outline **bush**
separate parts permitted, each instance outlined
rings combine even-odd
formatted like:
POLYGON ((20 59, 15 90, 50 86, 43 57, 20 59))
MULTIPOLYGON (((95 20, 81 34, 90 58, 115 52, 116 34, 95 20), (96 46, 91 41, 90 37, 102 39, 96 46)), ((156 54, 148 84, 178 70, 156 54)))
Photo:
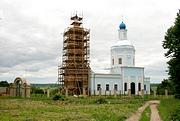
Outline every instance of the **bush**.
POLYGON ((50 95, 54 95, 58 94, 59 90, 60 89, 53 89, 50 91, 50 95))
POLYGON ((100 104, 104 104, 108 102, 103 98, 100 98, 96 100, 95 103, 100 104))
POLYGON ((178 105, 175 110, 174 109, 170 116, 170 120, 173 121, 180 121, 180 105, 178 105))
POLYGON ((31 89, 31 94, 34 94, 32 93, 37 94, 44 94, 44 93, 43 89, 41 89, 38 87, 32 86, 31 89))
POLYGON ((65 99, 65 97, 64 96, 59 94, 55 94, 52 99, 55 101, 58 100, 64 101, 65 99))

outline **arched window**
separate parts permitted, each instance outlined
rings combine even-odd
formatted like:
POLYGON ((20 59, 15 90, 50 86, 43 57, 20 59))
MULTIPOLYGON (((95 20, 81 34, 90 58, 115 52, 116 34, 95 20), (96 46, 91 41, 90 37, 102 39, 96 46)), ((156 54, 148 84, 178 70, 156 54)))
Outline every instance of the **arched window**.
POLYGON ((138 91, 141 91, 141 83, 138 83, 138 91))
POLYGON ((106 91, 109 91, 109 84, 106 84, 106 91))
POLYGON ((127 83, 124 83, 124 91, 127 91, 127 83))
POLYGON ((112 59, 112 65, 114 65, 114 59, 112 59))
POLYGON ((114 84, 114 90, 117 91, 118 89, 118 85, 116 84, 114 84))
POLYGON ((122 64, 122 58, 118 58, 118 63, 121 64, 122 64))
POLYGON ((101 84, 97 84, 97 90, 99 91, 101 88, 101 84))
POLYGON ((144 85, 144 91, 146 91, 146 85, 144 85))

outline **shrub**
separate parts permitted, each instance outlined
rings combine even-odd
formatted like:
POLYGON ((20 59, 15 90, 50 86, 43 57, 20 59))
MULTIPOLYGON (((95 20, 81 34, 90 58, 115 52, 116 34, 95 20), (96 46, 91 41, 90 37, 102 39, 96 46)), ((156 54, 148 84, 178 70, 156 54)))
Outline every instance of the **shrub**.
POLYGON ((59 91, 59 89, 53 89, 50 91, 50 95, 54 95, 58 93, 59 91))
POLYGON ((103 98, 100 98, 96 100, 95 103, 100 104, 104 104, 108 102, 103 98))
POLYGON ((44 94, 44 93, 43 89, 41 89, 38 87, 32 86, 31 89, 31 94, 34 94, 32 93, 37 94, 44 94))
POLYGON ((65 97, 64 96, 59 94, 55 94, 52 99, 55 101, 58 100, 64 101, 65 99, 65 97))

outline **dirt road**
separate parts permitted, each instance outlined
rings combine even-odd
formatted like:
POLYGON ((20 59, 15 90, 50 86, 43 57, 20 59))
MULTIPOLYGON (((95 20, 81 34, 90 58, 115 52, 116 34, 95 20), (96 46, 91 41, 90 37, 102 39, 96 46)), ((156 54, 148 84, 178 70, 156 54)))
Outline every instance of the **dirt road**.
POLYGON ((157 109, 157 104, 158 106, 159 102, 158 100, 154 100, 146 102, 143 106, 139 108, 137 112, 135 113, 125 121, 139 121, 140 118, 142 113, 146 108, 146 107, 150 106, 151 110, 151 116, 150 121, 162 121, 160 117, 157 109))

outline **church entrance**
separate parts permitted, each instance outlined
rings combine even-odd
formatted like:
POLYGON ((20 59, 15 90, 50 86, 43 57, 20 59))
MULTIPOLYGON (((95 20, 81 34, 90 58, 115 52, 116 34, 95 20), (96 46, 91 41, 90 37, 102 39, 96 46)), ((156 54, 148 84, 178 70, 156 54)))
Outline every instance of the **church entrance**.
POLYGON ((133 81, 131 84, 131 94, 135 94, 135 83, 133 81))

